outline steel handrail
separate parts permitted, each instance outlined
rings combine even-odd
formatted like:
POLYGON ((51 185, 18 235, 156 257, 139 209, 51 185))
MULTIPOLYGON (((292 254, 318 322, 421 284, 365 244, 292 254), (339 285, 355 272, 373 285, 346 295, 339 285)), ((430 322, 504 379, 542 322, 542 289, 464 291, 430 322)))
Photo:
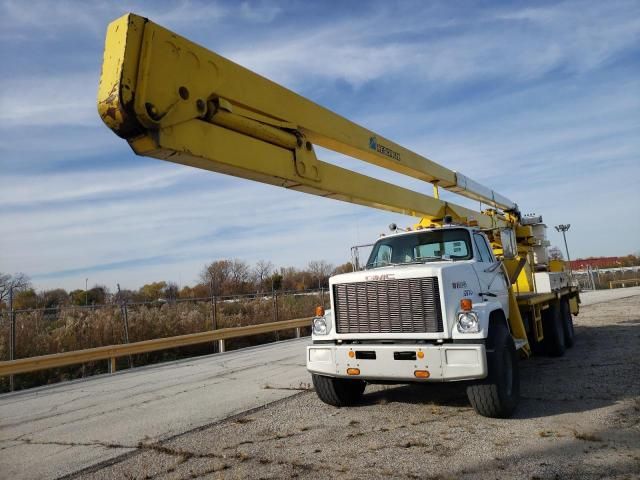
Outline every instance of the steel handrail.
POLYGON ((300 328, 311 326, 311 317, 305 318, 266 323, 248 326, 226 328, 210 331, 148 340, 118 345, 112 345, 61 353, 52 354, 0 362, 0 377, 17 374, 73 365, 98 360, 110 360, 110 371, 115 372, 115 359, 120 357, 216 341, 220 341, 220 351, 224 351, 224 340, 235 338, 296 328, 298 337, 300 328))

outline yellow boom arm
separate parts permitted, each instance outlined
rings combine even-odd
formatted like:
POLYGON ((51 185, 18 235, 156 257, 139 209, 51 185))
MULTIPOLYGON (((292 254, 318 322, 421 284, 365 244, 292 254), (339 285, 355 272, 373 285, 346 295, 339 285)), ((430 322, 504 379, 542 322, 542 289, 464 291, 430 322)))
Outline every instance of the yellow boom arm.
POLYGON ((411 151, 318 105, 303 97, 179 36, 140 16, 128 14, 111 23, 108 27, 98 99, 98 110, 104 122, 139 154, 262 182, 317 195, 423 218, 422 224, 440 223, 446 214, 461 222, 476 221, 481 228, 492 228, 510 225, 517 220, 517 206, 507 199, 459 174, 411 151), (316 159, 314 144, 432 184, 437 198, 438 186, 483 202, 497 210, 482 213, 351 171, 316 159))

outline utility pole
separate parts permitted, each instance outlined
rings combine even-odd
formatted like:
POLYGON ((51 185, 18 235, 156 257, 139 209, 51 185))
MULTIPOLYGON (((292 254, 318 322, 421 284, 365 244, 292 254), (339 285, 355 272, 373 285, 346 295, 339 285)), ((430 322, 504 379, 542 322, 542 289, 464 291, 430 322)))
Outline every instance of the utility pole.
POLYGON ((85 306, 88 306, 88 278, 85 278, 85 306))
POLYGON ((572 276, 572 272, 571 261, 566 238, 566 233, 569 229, 570 228, 570 224, 560 224, 562 225, 555 226, 556 231, 560 232, 562 233, 569 266, 569 270, 570 276, 572 276))

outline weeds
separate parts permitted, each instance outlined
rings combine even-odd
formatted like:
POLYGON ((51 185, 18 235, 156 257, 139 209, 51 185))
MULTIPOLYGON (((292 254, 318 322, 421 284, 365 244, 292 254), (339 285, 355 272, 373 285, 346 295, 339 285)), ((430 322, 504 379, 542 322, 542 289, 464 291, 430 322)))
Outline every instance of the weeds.
POLYGON ((575 438, 580 440, 592 442, 602 442, 602 438, 599 437, 593 434, 586 433, 580 432, 574 430, 573 433, 575 438))
MULTIPOLYGON (((68 307, 57 309, 20 311, 16 313, 16 359, 125 343, 124 323, 120 307, 116 305, 106 305, 94 308, 68 307)), ((128 305, 129 342, 133 342, 206 331, 213 329, 212 305, 209 301, 156 304, 128 305)), ((275 321, 276 317, 272 298, 252 298, 217 303, 216 314, 216 328, 225 328, 251 325, 275 321)), ((16 388, 25 388, 107 372, 107 361, 89 363, 79 366, 60 368, 16 376, 16 388)), ((320 299, 319 295, 284 295, 278 298, 277 320, 283 320, 311 316, 320 299)), ((174 350, 149 353, 135 356, 133 362, 137 366, 212 352, 211 345, 197 345, 174 350)), ((293 330, 227 340, 225 349, 230 350, 294 337, 293 330)), ((8 360, 9 346, 9 327, 8 314, 0 316, 0 360, 8 360)), ((0 381, 0 391, 8 391, 8 379, 3 377, 0 381)), ((119 368, 126 366, 129 360, 125 358, 120 360, 119 368)))

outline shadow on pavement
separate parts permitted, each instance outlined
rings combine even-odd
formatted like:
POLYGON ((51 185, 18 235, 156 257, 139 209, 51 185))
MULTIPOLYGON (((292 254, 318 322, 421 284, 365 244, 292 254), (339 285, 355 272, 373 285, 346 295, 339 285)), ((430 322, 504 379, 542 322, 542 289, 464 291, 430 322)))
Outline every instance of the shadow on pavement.
MULTIPOLYGON (((633 319, 606 326, 576 326, 576 345, 561 357, 541 357, 520 361, 521 402, 513 418, 536 418, 574 412, 582 412, 614 404, 619 401, 640 395, 640 329, 636 326, 640 319, 633 319)), ((465 383, 431 383, 418 385, 388 386, 365 394, 362 405, 368 405, 393 402, 470 408, 466 395, 465 383)))

